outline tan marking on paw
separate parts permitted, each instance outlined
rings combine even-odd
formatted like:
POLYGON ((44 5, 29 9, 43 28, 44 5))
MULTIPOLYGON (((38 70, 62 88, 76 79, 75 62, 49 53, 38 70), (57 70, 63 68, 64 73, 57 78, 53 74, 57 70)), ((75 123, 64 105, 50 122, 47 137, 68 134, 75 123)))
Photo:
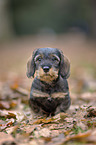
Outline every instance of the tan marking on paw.
POLYGON ((36 90, 34 89, 32 93, 33 96, 36 97, 49 97, 49 94, 45 93, 46 92, 42 92, 38 90, 36 90))
POLYGON ((68 95, 67 91, 66 93, 62 92, 57 92, 50 95, 52 96, 50 97, 55 98, 63 98, 67 95, 68 95))

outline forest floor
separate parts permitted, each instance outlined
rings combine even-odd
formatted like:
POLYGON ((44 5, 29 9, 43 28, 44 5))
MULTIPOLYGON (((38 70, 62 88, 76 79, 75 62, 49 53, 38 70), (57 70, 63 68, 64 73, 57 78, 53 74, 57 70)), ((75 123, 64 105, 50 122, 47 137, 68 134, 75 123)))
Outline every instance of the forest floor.
POLYGON ((72 35, 67 35, 51 36, 36 36, 24 37, 9 41, 5 43, 2 42, 0 45, 0 145, 40 145, 38 144, 45 145, 88 145, 92 145, 96 144, 96 44, 94 41, 87 38, 83 35, 71 34, 72 35), (28 79, 26 76, 26 66, 28 58, 31 56, 34 49, 40 47, 53 47, 60 48, 66 56, 70 59, 71 67, 71 74, 68 80, 70 91, 71 101, 71 105, 69 110, 65 113, 60 113, 52 117, 34 116, 33 115, 29 107, 28 101, 32 79, 28 79))

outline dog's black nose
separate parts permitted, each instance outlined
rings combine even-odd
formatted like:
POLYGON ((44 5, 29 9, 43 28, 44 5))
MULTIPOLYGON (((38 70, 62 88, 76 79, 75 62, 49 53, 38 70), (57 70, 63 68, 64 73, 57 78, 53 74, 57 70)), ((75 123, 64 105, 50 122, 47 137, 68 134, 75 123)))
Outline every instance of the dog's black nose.
POLYGON ((44 66, 43 68, 44 72, 48 72, 50 68, 48 66, 44 66))

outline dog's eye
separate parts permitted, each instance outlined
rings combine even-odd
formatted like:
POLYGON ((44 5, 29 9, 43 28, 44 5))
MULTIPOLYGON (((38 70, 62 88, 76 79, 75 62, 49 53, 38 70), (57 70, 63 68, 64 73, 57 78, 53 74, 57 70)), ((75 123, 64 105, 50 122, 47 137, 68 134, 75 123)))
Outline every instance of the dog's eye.
POLYGON ((57 61, 59 60, 55 57, 52 57, 52 61, 57 61))
POLYGON ((39 57, 35 60, 37 61, 41 61, 42 59, 43 58, 39 57))

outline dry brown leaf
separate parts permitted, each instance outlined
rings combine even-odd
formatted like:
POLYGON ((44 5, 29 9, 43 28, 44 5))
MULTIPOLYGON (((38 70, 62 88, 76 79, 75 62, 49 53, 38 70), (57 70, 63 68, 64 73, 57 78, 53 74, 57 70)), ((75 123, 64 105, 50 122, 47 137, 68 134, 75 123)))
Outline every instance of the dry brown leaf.
POLYGON ((0 110, 0 116, 4 117, 9 119, 12 118, 16 119, 16 115, 11 111, 10 112, 7 110, 2 110, 4 111, 0 110))
POLYGON ((8 116, 8 111, 6 110, 0 110, 0 116, 2 117, 6 117, 7 114, 8 116))
POLYGON ((91 100, 96 100, 96 92, 93 93, 87 92, 82 94, 81 93, 80 98, 85 100, 86 102, 86 100, 93 101, 91 100))
POLYGON ((71 140, 78 140, 79 141, 86 140, 84 139, 90 136, 92 132, 90 130, 84 133, 80 133, 75 135, 68 136, 64 139, 63 143, 64 143, 71 140))
POLYGON ((87 86, 86 82, 84 81, 86 80, 80 79, 77 81, 77 85, 75 86, 77 86, 76 91, 77 89, 77 93, 81 93, 83 89, 85 89, 87 86))
POLYGON ((52 138, 58 136, 59 136, 60 133, 59 130, 52 130, 51 132, 51 136, 52 138))
POLYGON ((18 127, 19 126, 12 126, 8 128, 7 127, 6 131, 9 135, 10 134, 16 131, 18 127))
POLYGON ((13 125, 14 121, 15 122, 13 118, 11 118, 11 119, 6 122, 8 123, 4 122, 2 123, 0 127, 0 131, 2 131, 9 127, 13 125))
POLYGON ((87 117, 96 117, 96 107, 91 107, 87 109, 87 113, 88 112, 86 116, 87 117))
POLYGON ((23 113, 25 112, 16 112, 16 118, 17 122, 21 122, 22 120, 27 119, 27 116, 23 113))
MULTIPOLYGON (((29 143, 25 145, 45 145, 44 140, 45 139, 33 139, 32 141, 28 142, 29 143)), ((23 143, 23 145, 24 145, 24 144, 23 143)))
POLYGON ((48 128, 44 128, 39 130, 34 131, 34 136, 35 138, 44 137, 50 137, 51 132, 48 128))
POLYGON ((8 127, 4 124, 3 123, 1 127, 0 125, 0 132, 6 129, 8 127))
POLYGON ((52 138, 50 137, 42 137, 42 139, 46 142, 50 142, 52 138))
POLYGON ((10 101, 0 101, 0 109, 6 109, 7 110, 13 108, 17 106, 17 101, 12 100, 10 101))
POLYGON ((17 81, 13 83, 10 87, 11 89, 16 90, 19 86, 17 81))
POLYGON ((29 92, 27 90, 22 88, 15 84, 16 85, 11 86, 10 88, 15 91, 22 95, 27 96, 28 96, 29 92))
POLYGON ((10 108, 13 108, 17 106, 17 101, 13 100, 10 102, 10 108))
POLYGON ((64 135, 66 136, 70 134, 69 133, 73 130, 69 129, 71 130, 64 131, 64 135))
POLYGON ((95 143, 96 145, 96 129, 92 130, 92 131, 91 135, 86 138, 87 143, 88 142, 95 143))
POLYGON ((56 124, 58 123, 53 123, 55 124, 50 124, 52 125, 48 128, 51 130, 56 130, 63 129, 64 131, 64 124, 62 123, 56 124))
POLYGON ((60 115, 60 117, 63 121, 67 116, 68 118, 68 114, 66 113, 61 112, 60 115))
POLYGON ((7 127, 8 125, 8 127, 12 125, 13 123, 14 122, 10 121, 6 124, 7 127))
POLYGON ((6 143, 8 144, 12 144, 16 145, 16 142, 12 136, 3 132, 0 132, 0 145, 2 145, 6 143))
POLYGON ((16 119, 16 115, 14 113, 10 112, 8 112, 8 115, 6 117, 10 119, 11 118, 12 118, 16 119))
POLYGON ((37 125, 32 125, 30 128, 30 125, 25 126, 27 125, 25 125, 23 128, 24 131, 26 131, 26 133, 31 133, 36 129, 37 125))
POLYGON ((53 143, 50 145, 61 145, 63 140, 65 139, 63 138, 65 138, 63 133, 60 133, 62 134, 58 134, 60 135, 54 138, 53 137, 51 142, 53 143))
POLYGON ((41 123, 47 124, 53 122, 54 122, 55 119, 53 118, 48 119, 44 118, 43 119, 39 119, 36 121, 32 123, 35 124, 43 124, 41 123))
POLYGON ((8 109, 6 110, 10 109, 10 103, 7 101, 0 101, 0 109, 8 109))
POLYGON ((82 130, 86 130, 87 128, 87 126, 83 123, 81 121, 76 124, 76 125, 82 129, 82 130))

